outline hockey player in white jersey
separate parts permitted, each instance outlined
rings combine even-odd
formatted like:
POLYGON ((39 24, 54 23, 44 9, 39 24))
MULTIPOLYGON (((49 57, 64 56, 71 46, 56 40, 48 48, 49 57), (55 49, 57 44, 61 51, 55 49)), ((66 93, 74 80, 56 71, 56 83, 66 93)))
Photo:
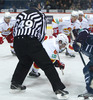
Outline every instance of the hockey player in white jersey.
POLYGON ((70 14, 72 15, 68 17, 65 17, 61 18, 63 17, 53 19, 52 23, 53 31, 53 36, 55 36, 55 38, 58 34, 63 33, 67 35, 69 40, 69 44, 66 51, 66 55, 69 55, 71 57, 75 57, 75 55, 73 53, 73 49, 71 41, 71 37, 70 36, 71 30, 81 28, 81 23, 77 20, 78 18, 78 12, 76 11, 74 11, 70 14))
POLYGON ((85 16, 84 15, 83 11, 79 10, 78 13, 79 16, 78 19, 79 20, 81 24, 81 28, 84 28, 89 29, 89 24, 87 19, 83 17, 85 16))
MULTIPOLYGON (((51 60, 53 63, 55 67, 59 67, 60 69, 64 69, 65 65, 65 64, 61 62, 58 60, 57 61, 57 56, 60 50, 61 49, 65 47, 66 47, 66 46, 68 43, 68 39, 66 35, 64 34, 59 34, 56 39, 54 36, 45 36, 45 41, 43 42, 43 46, 45 49, 47 53, 51 59, 51 60)), ((31 70, 32 70, 29 74, 29 76, 39 77, 40 75, 39 71, 38 73, 39 67, 34 63, 33 62, 33 66, 31 70)))
POLYGON ((13 39, 14 41, 13 34, 13 28, 15 24, 16 21, 15 18, 12 18, 10 12, 5 12, 4 16, 1 20, 0 18, 0 44, 4 43, 4 39, 6 39, 9 44, 10 42, 11 53, 14 54, 15 54, 15 52, 13 46, 13 39))
POLYGON ((93 15, 85 14, 84 13, 84 17, 87 19, 89 26, 89 30, 92 34, 93 32, 93 15))

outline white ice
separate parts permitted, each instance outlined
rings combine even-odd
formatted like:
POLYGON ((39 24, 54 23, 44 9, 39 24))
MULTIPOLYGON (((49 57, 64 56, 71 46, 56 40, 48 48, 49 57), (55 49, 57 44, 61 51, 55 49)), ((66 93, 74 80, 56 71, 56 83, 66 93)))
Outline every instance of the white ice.
MULTIPOLYGON (((21 92, 14 94, 12 94, 10 88, 11 78, 18 61, 17 57, 12 55, 10 51, 10 48, 8 43, 7 43, 5 39, 4 42, 1 46, 0 44, 0 100, 57 100, 56 96, 52 90, 52 88, 48 80, 44 74, 42 70, 39 70, 39 71, 41 74, 42 75, 38 78, 30 78, 27 76, 24 82, 24 85, 28 86, 27 87, 26 91, 22 93, 21 92)), ((62 73, 60 69, 57 69, 57 70, 59 74, 60 78, 62 81, 66 86, 66 90, 68 90, 70 94, 69 95, 69 99, 67 100, 77 100, 77 95, 83 93, 84 90, 85 92, 85 85, 84 76, 82 71, 84 66, 78 53, 75 53, 76 57, 75 58, 71 58, 66 56, 65 55, 64 51, 63 53, 60 53, 60 60, 64 62, 66 66, 64 70, 64 75, 62 75, 62 73)), ((88 58, 84 55, 83 56, 86 63, 88 62, 88 58)))

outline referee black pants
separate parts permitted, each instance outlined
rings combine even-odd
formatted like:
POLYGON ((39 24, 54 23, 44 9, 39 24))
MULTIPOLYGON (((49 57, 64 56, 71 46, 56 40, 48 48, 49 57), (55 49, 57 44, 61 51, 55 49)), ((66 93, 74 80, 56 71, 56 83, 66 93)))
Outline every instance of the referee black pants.
POLYGON ((38 40, 39 39, 27 37, 22 37, 22 36, 20 37, 15 37, 14 40, 14 48, 17 56, 19 60, 19 61, 13 75, 11 82, 13 83, 13 82, 17 84, 20 84, 20 86, 23 82, 25 78, 28 73, 33 62, 34 62, 42 69, 49 80, 52 86, 54 92, 55 91, 59 89, 63 90, 65 87, 63 83, 61 81, 56 70, 53 65, 48 55, 42 45, 38 40))

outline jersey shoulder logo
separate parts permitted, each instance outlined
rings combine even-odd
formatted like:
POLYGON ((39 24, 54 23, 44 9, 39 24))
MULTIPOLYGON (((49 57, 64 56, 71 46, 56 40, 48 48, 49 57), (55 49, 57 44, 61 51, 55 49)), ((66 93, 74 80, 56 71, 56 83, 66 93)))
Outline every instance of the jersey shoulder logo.
POLYGON ((57 54, 57 52, 58 51, 54 50, 54 54, 57 54))

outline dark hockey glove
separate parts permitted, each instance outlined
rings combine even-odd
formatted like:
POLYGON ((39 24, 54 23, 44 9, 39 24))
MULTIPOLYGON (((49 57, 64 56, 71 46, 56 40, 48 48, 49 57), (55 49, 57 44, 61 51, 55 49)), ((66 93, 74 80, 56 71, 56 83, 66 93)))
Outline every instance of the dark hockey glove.
POLYGON ((79 52, 81 48, 81 43, 77 42, 74 42, 73 44, 73 48, 75 52, 79 52))
POLYGON ((65 68, 65 64, 61 62, 58 60, 56 60, 54 64, 56 66, 54 67, 59 67, 60 69, 64 69, 65 68))

